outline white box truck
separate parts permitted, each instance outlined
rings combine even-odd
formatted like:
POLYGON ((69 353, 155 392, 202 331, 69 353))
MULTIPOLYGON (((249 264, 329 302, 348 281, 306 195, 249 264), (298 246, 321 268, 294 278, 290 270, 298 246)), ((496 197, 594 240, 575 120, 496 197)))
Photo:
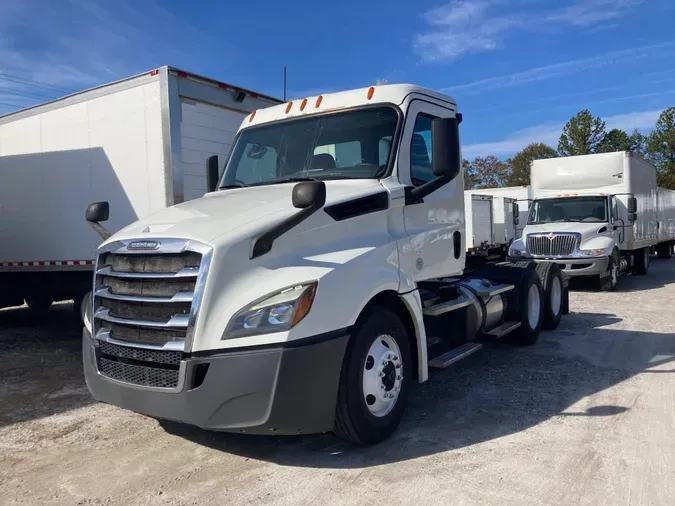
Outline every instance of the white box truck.
POLYGON ((518 201, 514 198, 508 197, 502 194, 491 195, 482 190, 465 190, 465 217, 467 224, 467 252, 471 255, 478 255, 482 253, 491 259, 505 259, 511 242, 517 237, 516 231, 519 222, 520 208, 518 201), (491 203, 490 217, 491 221, 489 228, 485 223, 487 213, 484 209, 487 200, 491 203), (474 209, 478 206, 483 206, 483 208, 474 209))
POLYGON ((34 309, 45 309, 55 300, 80 299, 90 288, 95 252, 101 240, 82 219, 83 207, 94 200, 108 200, 115 208, 109 227, 114 231, 166 207, 202 196, 207 188, 205 169, 207 158, 214 154, 227 155, 241 120, 251 111, 279 103, 276 99, 170 67, 161 68, 0 117, 0 245, 0 307, 27 303, 34 309))
POLYGON ((658 244, 655 248, 659 259, 668 259, 672 257, 673 249, 675 245, 675 191, 658 187, 657 197, 658 217, 658 244))
POLYGON ((494 248, 495 242, 495 238, 493 214, 493 198, 489 195, 475 195, 465 190, 464 199, 464 204, 466 239, 466 250, 469 255, 487 255, 494 248))
MULTIPOLYGON (((485 266, 471 275, 464 275, 466 243, 462 165, 458 129, 461 116, 452 97, 413 85, 386 85, 305 98, 253 112, 242 122, 221 179, 206 196, 162 210, 119 231, 99 246, 92 297, 87 298, 82 342, 86 384, 95 399, 161 419, 168 419, 215 430, 270 434, 333 432, 354 443, 373 444, 391 435, 402 418, 412 383, 428 381, 428 367, 446 367, 503 335, 520 344, 534 344, 542 328, 555 328, 566 309, 562 274, 556 264, 522 268, 514 266, 485 266)), ((99 201, 87 208, 87 220, 95 226, 116 210, 99 201)))
POLYGON ((626 152, 607 153, 536 160, 532 163, 531 180, 534 198, 522 237, 512 244, 509 254, 510 259, 531 259, 537 262, 556 263, 571 276, 591 276, 596 278, 602 290, 615 290, 620 275, 624 271, 639 275, 647 274, 652 247, 660 250, 671 247, 672 236, 659 236, 661 216, 670 216, 674 210, 665 193, 660 210, 655 168, 639 156, 626 152))

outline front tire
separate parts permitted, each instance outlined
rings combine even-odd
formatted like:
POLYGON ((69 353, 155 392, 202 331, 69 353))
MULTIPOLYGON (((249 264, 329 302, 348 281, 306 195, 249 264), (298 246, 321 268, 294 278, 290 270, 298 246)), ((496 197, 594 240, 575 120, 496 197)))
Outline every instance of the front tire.
POLYGON ((334 433, 341 438, 359 445, 372 445, 387 439, 398 427, 405 411, 413 366, 412 362, 409 337, 405 326, 398 315, 390 309, 383 307, 375 307, 361 318, 344 359, 339 386, 334 433))
POLYGON ((606 292, 610 292, 615 291, 618 285, 619 273, 619 267, 614 254, 612 254, 609 258, 608 264, 605 273, 599 277, 599 286, 600 290, 606 292))

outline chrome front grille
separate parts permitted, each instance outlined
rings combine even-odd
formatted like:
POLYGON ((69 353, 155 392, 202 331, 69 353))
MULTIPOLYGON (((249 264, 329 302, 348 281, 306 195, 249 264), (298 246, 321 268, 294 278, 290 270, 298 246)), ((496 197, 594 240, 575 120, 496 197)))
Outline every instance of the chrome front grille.
POLYGON ((581 239, 580 234, 574 233, 543 233, 539 234, 529 234, 527 237, 527 250, 529 254, 535 257, 564 257, 571 256, 578 247, 581 239))
MULTIPOLYGON (((211 248, 202 244, 184 240, 169 239, 148 242, 154 249, 138 249, 133 246, 141 241, 121 241, 113 243, 98 254, 93 296, 93 330, 98 343, 98 367, 100 373, 114 379, 139 385, 164 388, 175 388, 178 383, 178 366, 183 352, 190 351, 192 334, 211 257, 211 248)), ((146 247, 148 241, 140 243, 146 247)))

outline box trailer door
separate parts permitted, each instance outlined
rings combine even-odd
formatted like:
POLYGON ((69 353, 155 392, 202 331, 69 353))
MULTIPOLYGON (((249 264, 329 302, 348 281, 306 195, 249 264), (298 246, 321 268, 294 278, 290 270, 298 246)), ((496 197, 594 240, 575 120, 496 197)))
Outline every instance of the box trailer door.
POLYGON ((492 207, 492 199, 477 195, 474 195, 472 201, 473 239, 473 243, 474 247, 489 246, 494 243, 493 230, 492 207))
POLYGON ((184 201, 202 197, 206 192, 206 159, 213 155, 219 155, 221 170, 228 155, 237 131, 247 113, 224 107, 181 97, 180 134, 181 155, 180 160, 183 177, 183 183, 184 201))

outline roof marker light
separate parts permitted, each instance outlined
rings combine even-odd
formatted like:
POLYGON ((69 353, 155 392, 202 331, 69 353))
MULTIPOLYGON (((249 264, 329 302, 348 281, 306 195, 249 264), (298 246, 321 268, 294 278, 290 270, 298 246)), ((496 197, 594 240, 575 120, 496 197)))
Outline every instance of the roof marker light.
POLYGON ((256 110, 254 110, 250 115, 249 119, 249 123, 252 122, 256 114, 256 110))
POLYGON ((307 98, 304 98, 301 103, 300 107, 300 111, 303 111, 307 104, 307 98))
POLYGON ((293 103, 291 100, 290 102, 288 102, 285 112, 287 114, 291 110, 293 103))
POLYGON ((368 89, 367 98, 369 100, 371 100, 373 96, 375 88, 372 86, 368 89))
POLYGON ((319 107, 321 103, 323 98, 322 95, 321 95, 317 97, 315 105, 315 108, 317 108, 319 107))

